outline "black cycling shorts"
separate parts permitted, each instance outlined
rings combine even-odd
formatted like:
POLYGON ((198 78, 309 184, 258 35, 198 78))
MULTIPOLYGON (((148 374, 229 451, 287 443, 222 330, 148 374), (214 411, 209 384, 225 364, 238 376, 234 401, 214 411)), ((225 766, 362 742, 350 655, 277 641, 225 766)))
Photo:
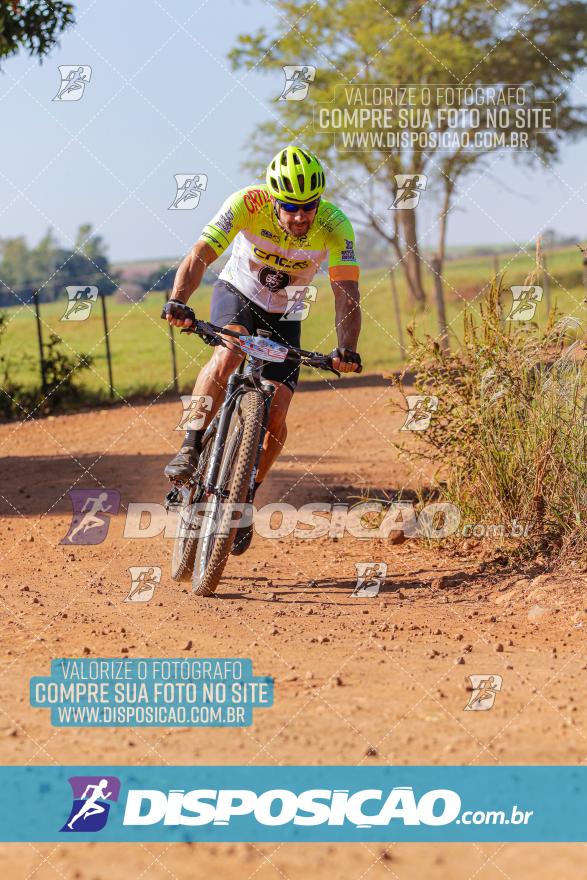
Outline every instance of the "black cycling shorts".
MULTIPOLYGON (((224 327, 230 324, 242 324, 251 335, 260 329, 272 331, 272 340, 299 349, 301 336, 301 322, 296 320, 282 321, 282 314, 267 312, 246 297, 226 281, 218 280, 214 285, 211 301, 211 323, 224 327)), ((299 376, 299 366, 289 361, 279 363, 267 362, 262 369, 263 379, 279 381, 295 391, 299 376)))

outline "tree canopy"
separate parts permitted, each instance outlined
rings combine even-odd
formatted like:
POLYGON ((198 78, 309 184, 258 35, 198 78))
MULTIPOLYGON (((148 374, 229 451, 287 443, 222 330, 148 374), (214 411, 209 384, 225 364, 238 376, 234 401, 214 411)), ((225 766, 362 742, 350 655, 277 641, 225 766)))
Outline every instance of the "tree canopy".
POLYGON ((44 57, 56 43, 63 30, 74 22, 74 4, 57 0, 0 0, 0 62, 3 57, 16 55, 22 48, 32 56, 44 57))
MULTIPOLYGON (((396 174, 422 173, 431 177, 433 194, 441 205, 439 221, 439 253, 444 254, 446 218, 454 202, 458 179, 489 154, 459 149, 444 151, 431 147, 419 151, 402 146, 379 146, 357 151, 343 151, 333 135, 315 124, 320 107, 345 107, 344 84, 363 87, 375 84, 477 86, 514 84, 526 86, 536 102, 552 102, 556 107, 556 130, 544 131, 527 124, 532 146, 515 154, 518 161, 548 163, 556 161, 563 137, 573 137, 585 131, 587 123, 586 107, 573 103, 569 88, 575 75, 587 62, 586 7, 584 0, 552 0, 547 5, 528 0, 434 0, 337 0, 274 0, 277 25, 240 36, 229 56, 234 68, 274 71, 291 64, 314 65, 317 71, 305 101, 275 100, 266 123, 259 125, 251 142, 257 172, 283 142, 296 141, 317 153, 328 165, 328 191, 352 209, 393 246, 415 299, 422 299, 415 210, 387 211, 396 193, 396 174)), ((432 104, 432 117, 410 125, 416 131, 444 130, 438 104, 432 104)), ((424 108, 417 93, 411 100, 411 109, 424 108)), ((393 131, 396 119, 385 125, 393 131)))
POLYGON ((50 228, 36 246, 29 247, 24 237, 0 240, 0 306, 9 306, 29 302, 37 290, 41 301, 50 301, 66 295, 66 286, 95 285, 105 294, 111 294, 118 284, 112 274, 104 242, 101 236, 92 233, 91 224, 83 224, 78 231, 74 248, 62 248, 55 239, 53 232, 50 228))

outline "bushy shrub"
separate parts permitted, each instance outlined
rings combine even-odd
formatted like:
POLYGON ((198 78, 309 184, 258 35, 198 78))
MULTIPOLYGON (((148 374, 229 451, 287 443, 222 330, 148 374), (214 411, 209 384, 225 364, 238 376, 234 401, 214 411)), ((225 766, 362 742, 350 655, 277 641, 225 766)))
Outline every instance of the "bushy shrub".
POLYGON ((92 397, 76 382, 79 373, 90 368, 94 362, 89 354, 71 355, 61 349, 62 339, 53 332, 44 348, 45 388, 30 388, 12 378, 9 359, 2 351, 2 345, 7 325, 7 315, 0 313, 0 416, 9 419, 13 418, 22 419, 48 414, 56 410, 66 409, 75 404, 87 401, 92 397))
POLYGON ((517 546, 524 553, 548 553, 561 549, 585 556, 587 544, 587 433, 585 407, 587 387, 584 358, 584 343, 577 339, 580 329, 576 319, 559 317, 553 310, 546 327, 540 328, 536 323, 507 320, 502 307, 500 282, 496 279, 485 296, 477 319, 469 308, 464 313, 462 345, 452 353, 444 352, 433 338, 419 339, 413 326, 409 328, 410 350, 407 370, 394 381, 400 388, 407 372, 414 374, 417 393, 438 398, 438 406, 426 430, 419 433, 416 443, 400 449, 437 465, 436 479, 441 497, 459 506, 462 521, 483 524, 502 524, 504 536, 510 534, 513 523, 524 524, 528 532, 517 546))

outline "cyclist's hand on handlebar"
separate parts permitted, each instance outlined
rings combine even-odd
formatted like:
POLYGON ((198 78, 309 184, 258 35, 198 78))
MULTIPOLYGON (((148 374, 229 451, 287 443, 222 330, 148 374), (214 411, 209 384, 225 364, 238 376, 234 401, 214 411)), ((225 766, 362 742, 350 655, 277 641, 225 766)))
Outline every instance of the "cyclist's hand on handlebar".
POLYGON ((172 325, 177 327, 188 328, 195 324, 196 318, 194 311, 188 305, 176 300, 169 300, 165 305, 161 314, 161 317, 167 320, 172 325))
POLYGON ((330 355, 334 369, 342 373, 356 372, 359 373, 363 370, 360 356, 358 353, 346 348, 337 348, 332 351, 330 355))

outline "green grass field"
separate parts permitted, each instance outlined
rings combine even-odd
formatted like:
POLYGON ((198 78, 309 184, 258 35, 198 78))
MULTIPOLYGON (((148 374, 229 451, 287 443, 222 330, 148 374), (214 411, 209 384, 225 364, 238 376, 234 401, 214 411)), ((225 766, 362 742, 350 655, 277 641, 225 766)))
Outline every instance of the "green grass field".
MULTIPOLYGON (((140 303, 130 305, 117 303, 111 298, 107 302, 115 388, 122 397, 163 392, 171 387, 171 362, 168 329, 159 316, 164 297, 159 291, 149 295, 140 303)), ((396 369, 402 365, 392 301, 389 274, 382 268, 362 272, 361 283, 363 322, 360 346, 365 372, 379 373, 396 369)), ((90 319, 80 322, 60 322, 65 306, 65 300, 41 305, 45 342, 52 330, 62 338, 64 352, 87 352, 95 358, 92 368, 79 376, 84 387, 108 397, 108 377, 100 304, 95 304, 90 319)), ((468 300, 473 310, 477 308, 475 297, 493 275, 493 259, 485 257, 448 261, 444 269, 447 316, 455 345, 460 337, 463 307, 468 300)), ((8 322, 0 351, 7 357, 11 378, 30 386, 39 385, 39 356, 33 308, 6 309, 8 322)), ((548 253, 548 271, 556 280, 550 280, 550 301, 564 313, 583 320, 585 293, 581 283, 581 255, 576 247, 548 253)), ((317 298, 301 328, 303 347, 329 352, 335 345, 333 299, 327 277, 319 276, 317 298)), ((396 270, 396 280, 402 311, 402 327, 415 318, 418 331, 436 336, 438 332, 431 275, 425 265, 424 280, 429 299, 426 311, 418 313, 410 306, 402 273, 396 270)), ((210 354, 200 339, 175 332, 180 386, 185 390, 190 388, 198 368, 210 354)), ((500 269, 505 271, 504 285, 522 284, 533 267, 532 257, 500 255, 500 269)), ((191 300, 199 317, 209 318, 210 287, 197 292, 191 300)), ((546 299, 538 306, 537 319, 542 323, 547 317, 546 299)), ((315 370, 303 370, 303 378, 316 378, 315 370)))

